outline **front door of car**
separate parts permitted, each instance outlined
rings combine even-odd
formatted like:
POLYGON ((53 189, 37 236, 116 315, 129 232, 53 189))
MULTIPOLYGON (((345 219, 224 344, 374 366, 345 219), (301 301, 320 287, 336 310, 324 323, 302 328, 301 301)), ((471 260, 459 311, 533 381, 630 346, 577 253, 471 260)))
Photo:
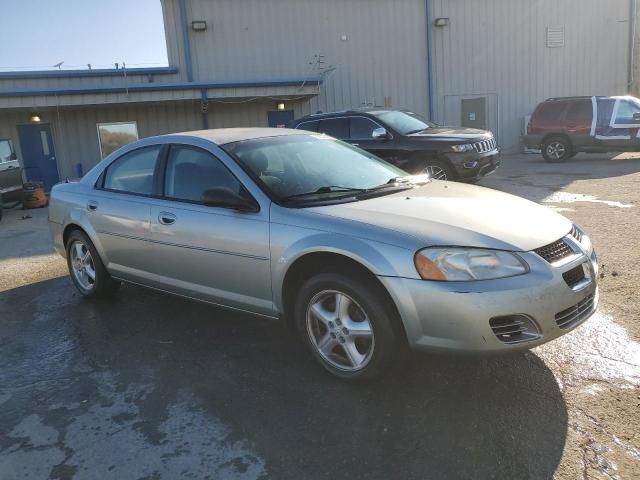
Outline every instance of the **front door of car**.
POLYGON ((632 149, 637 150, 640 146, 640 140, 638 137, 640 126, 640 101, 630 98, 618 98, 615 103, 611 125, 616 129, 627 134, 627 138, 624 138, 624 134, 618 139, 612 140, 612 144, 625 149, 632 149))
POLYGON ((222 161, 211 153, 197 147, 182 145, 172 145, 168 154, 164 175, 164 199, 155 201, 151 209, 151 232, 157 253, 153 272, 160 287, 176 293, 232 307, 268 315, 273 313, 270 273, 269 236, 269 216, 267 207, 257 212, 243 212, 227 208, 207 206, 202 203, 203 193, 212 188, 222 187, 244 196, 250 195, 241 183, 222 161))
POLYGON ((125 280, 145 283, 149 280, 151 265, 156 261, 154 249, 154 245, 151 241, 149 223, 152 197, 157 193, 157 175, 163 152, 163 145, 155 145, 134 150, 123 155, 110 164, 97 181, 95 188, 87 198, 85 209, 90 222, 97 234, 100 246, 103 250, 103 261, 111 274, 125 280))
POLYGON ((381 158, 393 163, 397 162, 397 153, 395 147, 395 140, 389 132, 384 137, 374 137, 374 131, 384 128, 381 125, 366 117, 357 116, 349 117, 349 138, 346 140, 352 145, 357 146, 381 158))

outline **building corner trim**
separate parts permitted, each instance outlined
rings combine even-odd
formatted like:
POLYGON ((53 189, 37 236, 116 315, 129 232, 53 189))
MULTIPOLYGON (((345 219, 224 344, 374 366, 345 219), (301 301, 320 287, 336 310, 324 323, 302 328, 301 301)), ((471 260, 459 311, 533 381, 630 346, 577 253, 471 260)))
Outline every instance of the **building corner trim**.
POLYGON ((186 6, 186 0, 179 0, 179 4, 180 20, 183 39, 183 51, 185 59, 185 64, 187 76, 187 82, 193 82, 193 75, 191 51, 187 17, 186 6))

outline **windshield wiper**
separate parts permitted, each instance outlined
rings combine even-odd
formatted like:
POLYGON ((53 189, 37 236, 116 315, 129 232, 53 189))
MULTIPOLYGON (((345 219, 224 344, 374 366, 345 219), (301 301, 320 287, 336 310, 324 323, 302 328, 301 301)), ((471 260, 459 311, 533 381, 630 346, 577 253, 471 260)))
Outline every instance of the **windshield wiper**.
POLYGON ((281 199, 284 201, 288 201, 293 199, 316 195, 320 194, 333 193, 352 193, 350 192, 358 193, 365 192, 367 189, 360 188, 337 186, 332 185, 330 186, 323 186, 314 191, 307 192, 296 194, 290 195, 281 199))

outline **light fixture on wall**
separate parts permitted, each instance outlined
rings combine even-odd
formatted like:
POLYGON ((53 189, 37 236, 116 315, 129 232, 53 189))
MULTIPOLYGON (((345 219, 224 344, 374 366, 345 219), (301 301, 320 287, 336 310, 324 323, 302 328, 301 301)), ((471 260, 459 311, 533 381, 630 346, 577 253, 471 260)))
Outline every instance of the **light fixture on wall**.
POLYGON ((201 21, 192 21, 191 27, 193 31, 198 32, 202 32, 207 30, 207 22, 203 20, 199 20, 201 21))
POLYGON ((434 21, 434 25, 437 27, 445 27, 449 25, 450 21, 448 17, 439 17, 441 18, 436 18, 434 21))
POLYGON ((34 113, 32 113, 30 119, 31 123, 40 123, 41 121, 41 120, 40 116, 34 113))
POLYGON ((281 110, 279 111, 285 110, 285 103, 278 103, 277 106, 277 110, 281 110))

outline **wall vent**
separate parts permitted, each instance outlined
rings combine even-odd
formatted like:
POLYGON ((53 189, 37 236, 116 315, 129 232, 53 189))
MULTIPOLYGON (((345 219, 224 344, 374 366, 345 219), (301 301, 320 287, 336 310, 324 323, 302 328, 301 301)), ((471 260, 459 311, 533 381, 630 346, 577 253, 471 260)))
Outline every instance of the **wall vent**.
POLYGON ((546 42, 548 48, 557 48, 565 46, 565 27, 547 27, 546 36, 546 42))

